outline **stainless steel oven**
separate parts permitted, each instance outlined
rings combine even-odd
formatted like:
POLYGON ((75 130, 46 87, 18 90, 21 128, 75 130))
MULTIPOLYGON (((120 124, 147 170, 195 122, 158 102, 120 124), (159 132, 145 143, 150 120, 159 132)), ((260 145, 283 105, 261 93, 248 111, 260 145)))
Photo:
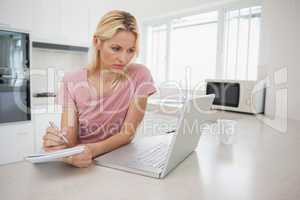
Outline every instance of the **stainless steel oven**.
POLYGON ((31 120, 30 101, 30 77, 29 73, 30 63, 30 42, 29 33, 10 30, 5 30, 1 29, 0 32, 0 123, 12 122, 21 121, 31 120))

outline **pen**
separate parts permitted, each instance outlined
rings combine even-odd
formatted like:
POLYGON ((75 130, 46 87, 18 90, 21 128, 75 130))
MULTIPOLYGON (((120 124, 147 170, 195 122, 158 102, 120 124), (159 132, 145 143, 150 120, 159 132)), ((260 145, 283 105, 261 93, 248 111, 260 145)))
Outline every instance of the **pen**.
MULTIPOLYGON (((65 144, 68 144, 68 141, 66 137, 62 134, 60 135, 59 136, 64 140, 65 144)), ((51 121, 49 121, 50 126, 53 128, 57 128, 57 126, 51 121)))

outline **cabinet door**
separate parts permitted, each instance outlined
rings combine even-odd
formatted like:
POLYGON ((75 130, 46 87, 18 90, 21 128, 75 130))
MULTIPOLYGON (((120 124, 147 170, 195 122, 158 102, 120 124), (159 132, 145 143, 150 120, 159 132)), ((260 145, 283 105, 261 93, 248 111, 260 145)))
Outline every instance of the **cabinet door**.
POLYGON ((31 15, 32 11, 32 0, 21 1, 17 0, 1 0, 0 7, 0 25, 2 24, 6 24, 10 26, 12 28, 28 30, 28 32, 31 28, 32 26, 32 19, 31 15))
POLYGON ((57 126, 58 127, 60 127, 60 120, 61 114, 59 113, 46 113, 44 114, 36 114, 34 115, 35 127, 35 152, 38 153, 42 151, 42 139, 45 133, 46 129, 49 125, 49 121, 53 121, 57 126))
POLYGON ((2 124, 0 126, 1 131, 0 132, 0 165, 3 164, 20 161, 24 159, 24 157, 33 153, 34 151, 34 130, 32 121, 27 121, 25 122, 21 122, 2 124))
POLYGON ((59 0, 32 0, 33 2, 33 7, 32 20, 33 24, 32 26, 33 40, 50 42, 61 41, 61 1, 59 0))
POLYGON ((88 44, 91 39, 88 34, 89 30, 89 14, 88 1, 83 1, 63 0, 65 1, 61 1, 62 11, 61 15, 62 31, 62 36, 64 40, 68 43, 75 45, 89 46, 88 45, 88 44))

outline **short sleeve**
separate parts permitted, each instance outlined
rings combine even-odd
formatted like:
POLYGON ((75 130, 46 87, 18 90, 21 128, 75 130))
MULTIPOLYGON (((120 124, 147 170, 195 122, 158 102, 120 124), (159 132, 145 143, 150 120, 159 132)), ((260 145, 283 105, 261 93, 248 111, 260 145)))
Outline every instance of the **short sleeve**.
POLYGON ((157 90, 154 83, 150 70, 144 66, 140 66, 139 69, 138 68, 135 78, 136 76, 136 85, 134 95, 136 97, 147 97, 155 93, 157 90))
POLYGON ((77 111, 76 104, 75 105, 75 100, 73 92, 72 87, 73 82, 69 81, 66 75, 65 75, 62 80, 60 84, 56 99, 55 100, 56 103, 60 105, 64 108, 70 108, 70 107, 77 111))

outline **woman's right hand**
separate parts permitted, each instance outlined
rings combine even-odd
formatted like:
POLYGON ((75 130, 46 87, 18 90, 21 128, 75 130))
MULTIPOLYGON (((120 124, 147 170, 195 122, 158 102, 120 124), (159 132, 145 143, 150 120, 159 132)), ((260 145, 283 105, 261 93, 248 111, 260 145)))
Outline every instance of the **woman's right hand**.
POLYGON ((61 134, 59 129, 55 127, 48 127, 44 136, 43 137, 43 147, 46 152, 55 151, 53 150, 58 150, 62 149, 67 148, 67 146, 61 136, 60 136, 61 134))

